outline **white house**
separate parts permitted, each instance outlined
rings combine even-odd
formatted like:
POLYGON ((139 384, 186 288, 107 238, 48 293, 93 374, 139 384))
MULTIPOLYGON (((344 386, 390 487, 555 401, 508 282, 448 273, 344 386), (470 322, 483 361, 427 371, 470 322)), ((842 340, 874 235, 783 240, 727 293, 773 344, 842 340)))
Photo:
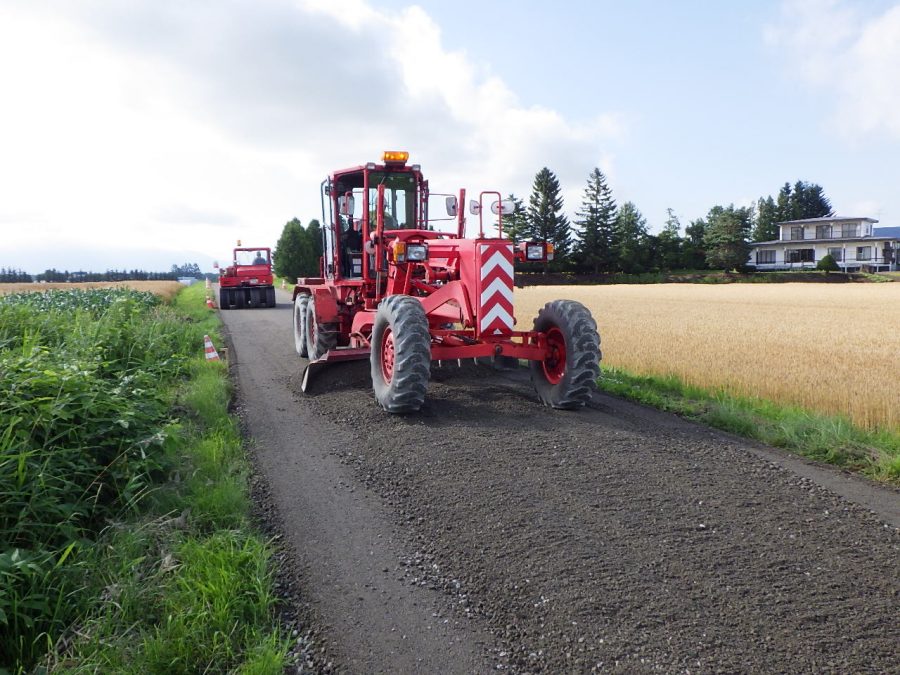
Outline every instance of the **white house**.
POLYGON ((875 228, 876 219, 864 217, 849 218, 841 217, 823 217, 777 223, 780 235, 779 239, 751 244, 749 265, 761 271, 795 269, 813 269, 825 255, 830 254, 844 272, 875 272, 900 270, 897 257, 900 252, 900 234, 896 233, 897 228, 875 228))

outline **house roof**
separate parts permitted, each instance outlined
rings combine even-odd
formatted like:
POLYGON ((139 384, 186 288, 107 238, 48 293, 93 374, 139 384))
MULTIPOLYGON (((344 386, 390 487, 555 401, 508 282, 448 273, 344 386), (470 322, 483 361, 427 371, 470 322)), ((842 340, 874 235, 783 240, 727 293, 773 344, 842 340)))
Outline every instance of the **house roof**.
POLYGON ((873 232, 874 236, 879 237, 891 237, 900 238, 900 226, 896 226, 894 227, 887 227, 873 228, 873 232))
POLYGON ((790 225, 813 224, 832 222, 836 223, 843 222, 865 222, 876 223, 880 221, 879 220, 866 217, 850 217, 824 216, 826 217, 821 217, 788 221, 783 221, 775 223, 777 225, 790 225))

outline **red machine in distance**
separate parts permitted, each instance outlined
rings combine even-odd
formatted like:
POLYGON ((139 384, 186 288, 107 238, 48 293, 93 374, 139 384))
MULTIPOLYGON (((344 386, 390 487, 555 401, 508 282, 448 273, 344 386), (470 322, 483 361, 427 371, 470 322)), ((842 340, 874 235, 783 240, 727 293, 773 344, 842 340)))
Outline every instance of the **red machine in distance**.
POLYGON ((309 361, 302 380, 305 391, 315 371, 337 361, 368 359, 375 397, 388 412, 413 412, 424 403, 432 360, 489 359, 517 365, 519 359, 529 360, 533 385, 544 404, 561 409, 580 408, 587 402, 599 374, 600 340, 594 319, 584 305, 570 300, 551 301, 540 311, 531 330, 515 330, 513 301, 514 262, 552 260, 553 247, 545 242, 514 243, 503 236, 503 216, 511 214, 513 205, 495 191, 482 192, 470 202, 469 212, 478 218, 478 236, 466 239, 465 190, 456 195, 432 193, 418 165, 407 165, 408 152, 385 152, 381 164, 371 163, 335 172, 321 184, 323 248, 319 277, 298 279, 293 292, 293 325, 296 352, 309 361), (495 196, 489 208, 496 218, 485 233, 484 203, 495 196), (439 198, 448 216, 432 217, 431 209, 439 198))
POLYGON ((233 263, 220 272, 219 283, 219 307, 223 309, 238 308, 276 307, 274 282, 271 265, 271 250, 266 247, 248 248, 240 247, 240 242, 233 252, 233 263))

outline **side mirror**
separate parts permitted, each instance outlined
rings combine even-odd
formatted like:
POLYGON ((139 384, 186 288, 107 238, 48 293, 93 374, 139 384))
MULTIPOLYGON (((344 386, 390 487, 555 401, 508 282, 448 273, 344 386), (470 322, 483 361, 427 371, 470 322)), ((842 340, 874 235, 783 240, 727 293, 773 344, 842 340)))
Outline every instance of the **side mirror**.
POLYGON ((458 199, 454 196, 448 196, 445 201, 446 203, 446 208, 448 216, 455 217, 458 212, 458 199))
POLYGON ((353 214, 354 206, 354 199, 352 195, 348 194, 338 197, 339 214, 348 216, 353 214))
POLYGON ((470 200, 469 210, 472 215, 480 215, 481 209, 481 205, 479 201, 475 200, 470 200))
POLYGON ((512 215, 515 211, 515 203, 511 200, 507 199, 499 202, 495 201, 491 204, 491 212, 495 215, 499 213, 503 215, 512 215))

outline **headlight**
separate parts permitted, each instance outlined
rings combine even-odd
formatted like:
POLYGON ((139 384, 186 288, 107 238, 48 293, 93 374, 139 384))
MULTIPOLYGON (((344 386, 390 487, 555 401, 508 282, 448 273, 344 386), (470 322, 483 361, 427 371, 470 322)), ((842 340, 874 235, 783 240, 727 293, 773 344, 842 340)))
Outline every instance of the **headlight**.
POLYGON ((540 244, 530 244, 526 246, 526 260, 542 260, 544 257, 544 247, 540 244))
POLYGON ((427 246, 423 244, 407 244, 406 251, 407 261, 412 262, 420 262, 427 259, 427 246))

